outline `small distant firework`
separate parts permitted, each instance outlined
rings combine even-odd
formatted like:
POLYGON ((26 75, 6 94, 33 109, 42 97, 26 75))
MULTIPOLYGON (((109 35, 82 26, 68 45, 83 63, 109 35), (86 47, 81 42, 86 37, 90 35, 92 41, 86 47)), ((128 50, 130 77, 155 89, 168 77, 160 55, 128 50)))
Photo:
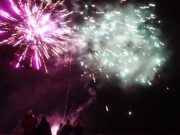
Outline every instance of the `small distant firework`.
POLYGON ((131 117, 132 113, 131 110, 130 112, 129 110, 128 115, 130 115, 131 117))
POLYGON ((106 106, 106 110, 108 113, 109 109, 108 106, 106 106))
POLYGON ((19 68, 23 60, 29 59, 30 63, 30 66, 34 67, 38 70, 43 66, 48 73, 48 71, 45 63, 45 59, 49 59, 50 57, 55 55, 58 56, 63 53, 68 51, 68 43, 71 32, 72 33, 71 29, 66 25, 71 21, 66 18, 73 12, 68 12, 63 6, 64 0, 58 0, 54 3, 50 0, 16 0, 18 1, 9 0, 11 9, 12 8, 15 13, 8 13, 0 9, 0 32, 1 36, 0 41, 0 45, 4 44, 8 44, 14 47, 19 47, 20 52, 18 54, 18 59, 15 65, 16 68, 19 68), (3 38, 8 36, 8 38, 3 39, 3 38), (7 36, 2 36, 6 34, 7 36))
POLYGON ((84 17, 85 22, 84 26, 80 28, 80 30, 82 37, 87 44, 87 52, 80 58, 81 64, 86 70, 83 74, 89 74, 93 79, 95 75, 100 74, 104 75, 104 77, 109 78, 113 76, 119 77, 124 84, 137 83, 151 85, 155 75, 160 69, 166 60, 163 55, 164 51, 164 43, 160 41, 160 31, 158 28, 161 22, 153 12, 155 5, 151 3, 148 5, 137 7, 133 5, 128 5, 124 7, 115 6, 113 7, 108 6, 101 8, 96 5, 96 11, 92 11, 93 15, 88 15, 84 12, 79 14, 84 17))

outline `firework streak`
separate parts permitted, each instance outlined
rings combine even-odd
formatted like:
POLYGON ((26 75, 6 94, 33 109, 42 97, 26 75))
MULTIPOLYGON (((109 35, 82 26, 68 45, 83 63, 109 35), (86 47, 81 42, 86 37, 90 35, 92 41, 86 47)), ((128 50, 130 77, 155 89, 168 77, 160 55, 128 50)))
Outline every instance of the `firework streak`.
MULTIPOLYGON (((81 56, 81 65, 87 69, 84 73, 89 75, 96 82, 96 74, 102 73, 105 77, 109 78, 114 75, 121 79, 124 84, 128 84, 136 82, 138 83, 151 85, 153 79, 155 75, 166 60, 163 56, 164 48, 164 43, 160 41, 159 37, 160 35, 160 31, 158 27, 161 22, 152 11, 154 10, 155 4, 150 4, 146 6, 135 7, 132 5, 128 5, 125 7, 120 7, 112 6, 103 7, 103 9, 96 6, 96 9, 93 11, 91 16, 87 15, 85 11, 80 13, 84 18, 85 22, 84 26, 79 28, 81 33, 82 37, 87 44, 87 50, 85 54, 81 56)), ((90 5, 91 7, 95 7, 95 5, 90 5)))
POLYGON ((19 0, 15 3, 13 0, 9 0, 10 5, 14 13, 8 13, 0 9, 0 33, 2 38, 4 34, 10 36, 5 39, 0 39, 0 44, 9 44, 15 47, 20 47, 21 53, 17 56, 19 57, 15 66, 17 68, 19 68, 23 60, 27 59, 28 56, 30 62, 30 66, 34 67, 38 70, 43 66, 48 73, 48 71, 45 63, 45 59, 49 59, 50 57, 55 55, 59 56, 61 54, 68 51, 68 41, 70 40, 70 36, 69 36, 72 32, 70 28, 66 25, 71 21, 64 20, 73 12, 69 12, 65 9, 63 7, 64 0, 58 0, 54 3, 50 0, 48 2, 37 0, 29 0, 25 1, 19 0))

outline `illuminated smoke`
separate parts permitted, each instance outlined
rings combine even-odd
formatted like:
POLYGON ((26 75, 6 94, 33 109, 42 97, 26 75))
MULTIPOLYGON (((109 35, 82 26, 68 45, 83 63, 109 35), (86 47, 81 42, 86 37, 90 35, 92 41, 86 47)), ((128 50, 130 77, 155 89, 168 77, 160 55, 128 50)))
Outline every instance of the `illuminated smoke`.
POLYGON ((81 32, 82 37, 87 44, 87 49, 86 53, 82 52, 85 55, 80 56, 80 62, 85 70, 84 74, 89 75, 92 79, 100 74, 108 79, 114 76, 120 79, 123 84, 128 84, 137 83, 151 85, 155 75, 159 71, 166 60, 164 49, 164 43, 160 39, 160 31, 159 27, 161 22, 158 18, 154 13, 155 4, 150 3, 149 5, 145 5, 138 7, 131 5, 126 5, 125 7, 117 6, 108 6, 101 8, 96 6, 96 10, 92 11, 92 15, 87 15, 86 12, 80 13, 84 18, 85 23, 84 26, 79 28, 81 32))

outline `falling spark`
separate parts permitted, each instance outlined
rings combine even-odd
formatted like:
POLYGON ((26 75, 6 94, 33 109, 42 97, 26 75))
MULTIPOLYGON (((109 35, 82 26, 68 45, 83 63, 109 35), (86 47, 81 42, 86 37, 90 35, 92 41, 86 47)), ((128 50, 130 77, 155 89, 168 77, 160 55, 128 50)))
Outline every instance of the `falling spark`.
POLYGON ((130 112, 129 110, 128 115, 130 115, 131 117, 132 113, 131 110, 130 112))
POLYGON ((109 109, 108 106, 106 106, 106 110, 108 113, 109 109))

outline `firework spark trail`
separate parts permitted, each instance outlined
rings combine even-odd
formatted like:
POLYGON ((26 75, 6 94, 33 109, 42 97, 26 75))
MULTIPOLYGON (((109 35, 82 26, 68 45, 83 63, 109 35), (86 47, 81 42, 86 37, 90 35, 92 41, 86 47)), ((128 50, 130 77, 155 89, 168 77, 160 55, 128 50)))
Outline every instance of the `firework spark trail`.
POLYGON ((62 124, 64 122, 66 115, 68 105, 69 95, 71 88, 71 74, 70 76, 71 72, 72 60, 72 52, 70 57, 69 64, 69 72, 68 85, 66 95, 65 107, 63 116, 62 120, 62 124))
POLYGON ((9 44, 15 47, 19 47, 21 51, 19 56, 18 61, 15 67, 19 68, 22 62, 26 58, 30 59, 30 65, 39 69, 40 69, 43 65, 47 73, 47 68, 45 62, 45 58, 48 59, 52 56, 56 55, 57 56, 64 53, 68 51, 69 48, 68 43, 70 40, 70 36, 73 32, 67 24, 72 21, 65 18, 74 12, 68 12, 65 8, 64 10, 63 4, 65 0, 58 0, 54 3, 50 0, 47 2, 39 0, 29 0, 25 1, 19 0, 15 2, 13 0, 9 0, 10 5, 13 10, 20 18, 13 17, 7 12, 0 9, 0 16, 4 21, 1 20, 0 29, 0 34, 7 33, 7 35, 11 35, 6 39, 0 40, 0 44, 9 44), (40 3, 39 5, 36 3, 40 3))
POLYGON ((83 27, 79 28, 81 33, 82 37, 87 44, 87 51, 84 56, 80 56, 81 64, 86 69, 91 69, 85 71, 84 74, 90 74, 90 78, 94 74, 104 73, 107 78, 110 78, 110 76, 114 75, 120 78, 125 85, 130 84, 136 82, 138 83, 152 85, 151 81, 164 63, 166 61, 163 55, 164 51, 164 43, 161 42, 159 38, 160 34, 158 27, 160 25, 160 21, 153 12, 155 4, 144 5, 146 6, 135 7, 131 5, 124 7, 117 8, 108 6, 104 8, 97 8, 97 9, 92 16, 86 16, 86 13, 79 13, 84 16, 85 23, 83 27))

